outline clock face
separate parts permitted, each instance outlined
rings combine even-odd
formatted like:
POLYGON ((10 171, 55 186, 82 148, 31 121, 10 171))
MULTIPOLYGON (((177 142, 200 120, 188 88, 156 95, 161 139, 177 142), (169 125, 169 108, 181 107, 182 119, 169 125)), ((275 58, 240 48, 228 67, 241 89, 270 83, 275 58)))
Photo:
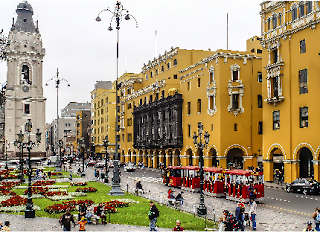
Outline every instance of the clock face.
POLYGON ((29 87, 27 86, 23 86, 22 89, 24 92, 28 92, 29 91, 29 87))

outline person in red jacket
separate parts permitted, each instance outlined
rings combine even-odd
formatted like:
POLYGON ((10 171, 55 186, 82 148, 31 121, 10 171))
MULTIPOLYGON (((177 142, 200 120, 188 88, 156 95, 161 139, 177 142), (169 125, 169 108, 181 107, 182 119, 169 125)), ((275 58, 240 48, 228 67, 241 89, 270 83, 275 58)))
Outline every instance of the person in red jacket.
POLYGON ((173 230, 174 231, 184 231, 184 229, 185 228, 181 227, 181 223, 180 220, 178 220, 176 221, 176 225, 173 230))

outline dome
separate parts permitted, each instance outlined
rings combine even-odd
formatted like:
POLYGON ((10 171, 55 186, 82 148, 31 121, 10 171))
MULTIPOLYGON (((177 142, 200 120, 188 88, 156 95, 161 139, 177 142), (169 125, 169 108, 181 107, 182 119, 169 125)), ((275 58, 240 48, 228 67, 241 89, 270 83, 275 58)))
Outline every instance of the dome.
POLYGON ((16 12, 18 16, 15 24, 12 28, 11 30, 21 31, 26 32, 37 33, 38 31, 35 26, 33 20, 32 16, 33 14, 33 9, 31 5, 26 1, 22 1, 24 2, 18 4, 16 11, 16 12))
POLYGON ((31 5, 26 1, 22 1, 24 2, 18 4, 16 12, 18 13, 18 11, 27 11, 31 12, 32 16, 33 14, 33 9, 31 5))

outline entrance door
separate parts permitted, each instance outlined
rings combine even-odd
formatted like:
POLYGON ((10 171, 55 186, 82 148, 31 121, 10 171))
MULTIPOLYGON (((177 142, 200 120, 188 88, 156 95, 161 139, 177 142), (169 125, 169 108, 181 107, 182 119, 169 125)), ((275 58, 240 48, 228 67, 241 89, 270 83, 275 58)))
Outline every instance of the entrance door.
POLYGON ((300 176, 301 178, 314 177, 313 170, 313 159, 312 152, 307 148, 302 148, 300 154, 300 176))
POLYGON ((227 155, 227 162, 228 168, 230 167, 234 167, 239 169, 243 169, 243 151, 240 149, 238 148, 234 148, 230 150, 229 151, 227 155))

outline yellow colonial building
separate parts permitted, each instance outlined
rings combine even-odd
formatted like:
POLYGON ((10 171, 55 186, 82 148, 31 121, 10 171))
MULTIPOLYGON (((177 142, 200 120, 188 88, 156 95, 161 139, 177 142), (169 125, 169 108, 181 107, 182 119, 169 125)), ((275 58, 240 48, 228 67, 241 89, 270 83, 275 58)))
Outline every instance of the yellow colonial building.
POLYGON ((265 180, 273 181, 273 169, 279 169, 284 171, 284 182, 290 182, 299 177, 313 177, 319 181, 319 164, 320 142, 317 136, 317 131, 320 127, 318 116, 320 112, 318 100, 320 96, 320 81, 319 77, 320 69, 320 45, 319 41, 320 35, 320 14, 319 1, 301 1, 297 2, 281 1, 266 1, 261 4, 261 12, 263 57, 262 61, 263 71, 263 122, 264 126, 263 139, 263 160, 265 180))
POLYGON ((101 158, 105 156, 106 152, 103 142, 106 135, 108 135, 109 143, 108 151, 110 159, 114 157, 113 156, 115 145, 115 112, 116 98, 114 84, 110 81, 100 81, 95 84, 94 89, 91 93, 91 143, 93 144, 95 153, 97 157, 101 158))
POLYGON ((260 37, 252 37, 247 42, 248 51, 244 52, 220 50, 216 51, 185 50, 178 48, 173 48, 158 58, 144 65, 140 74, 125 74, 119 78, 120 88, 120 125, 121 161, 142 162, 149 167, 158 167, 159 163, 166 165, 199 165, 199 152, 195 149, 192 138, 193 132, 197 130, 197 123, 201 122, 210 135, 209 147, 204 151, 205 157, 205 166, 220 166, 227 167, 227 164, 244 167, 256 166, 257 162, 258 151, 262 146, 262 104, 261 47, 259 43, 260 37))

